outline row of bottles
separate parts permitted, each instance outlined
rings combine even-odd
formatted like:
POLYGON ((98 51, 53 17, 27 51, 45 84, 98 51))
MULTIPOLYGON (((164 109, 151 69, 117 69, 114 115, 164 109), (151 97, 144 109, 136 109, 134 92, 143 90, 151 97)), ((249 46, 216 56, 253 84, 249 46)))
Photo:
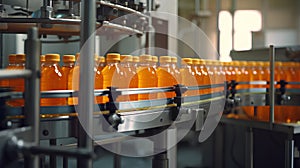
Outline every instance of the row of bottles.
MULTIPOLYGON (((258 81, 269 81, 270 77, 269 62, 249 61, 242 61, 222 62, 214 60, 206 60, 191 58, 182 58, 180 68, 177 57, 165 56, 158 57, 149 55, 134 56, 128 55, 121 55, 117 53, 110 53, 105 56, 95 56, 95 66, 94 70, 95 74, 95 89, 101 89, 113 86, 119 88, 146 88, 167 87, 179 84, 190 86, 218 84, 233 80, 237 82, 258 81)), ((79 78, 80 54, 72 55, 65 55, 62 57, 64 65, 60 67, 60 55, 56 54, 47 54, 41 56, 41 91, 58 90, 79 90, 79 78), (75 59, 77 61, 75 66, 75 59)), ((276 62, 275 75, 275 81, 283 80, 290 81, 300 81, 300 64, 295 62, 276 62)), ((276 106, 275 113, 275 121, 294 122, 300 120, 300 115, 296 114, 297 107, 289 106, 276 106)), ((158 93, 131 95, 123 95, 115 98, 116 101, 127 101, 148 100, 160 98, 171 98, 175 96, 175 92, 169 92, 165 93, 158 93)), ((76 96, 71 98, 41 98, 41 106, 74 105, 79 104, 76 96)), ((255 111, 253 106, 243 107, 244 112, 249 116, 254 117, 260 120, 268 120, 269 106, 263 106, 257 107, 255 111)), ((7 69, 11 70, 18 69, 24 69, 25 65, 25 54, 13 54, 9 56, 9 64, 7 69)), ((8 80, 1 80, 1 86, 8 86, 19 92, 24 91, 24 79, 10 79, 8 80)), ((220 92, 225 90, 221 87, 196 90, 189 90, 182 95, 187 96, 196 96, 200 94, 210 94, 213 92, 220 92)), ((267 84, 239 84, 236 89, 259 88, 266 88, 267 84)), ((7 105, 14 106, 24 106, 24 100, 10 100, 7 105)), ((106 103, 109 99, 104 96, 95 97, 95 103, 106 103)), ((287 88, 300 88, 299 85, 287 85, 287 88)), ((277 89, 280 86, 276 85, 277 89)))

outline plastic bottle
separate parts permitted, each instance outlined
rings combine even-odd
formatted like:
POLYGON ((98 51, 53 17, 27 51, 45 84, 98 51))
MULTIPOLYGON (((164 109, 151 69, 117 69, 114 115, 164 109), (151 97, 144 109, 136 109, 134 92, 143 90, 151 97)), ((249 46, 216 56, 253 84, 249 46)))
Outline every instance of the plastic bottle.
MULTIPOLYGON (((192 70, 195 76, 197 81, 197 85, 199 86, 203 85, 202 72, 201 74, 200 63, 200 59, 195 58, 193 59, 192 60, 192 70)), ((194 95, 198 95, 203 94, 203 90, 195 90, 193 94, 194 95)))
POLYGON ((229 70, 229 67, 230 63, 228 62, 222 62, 221 65, 222 65, 226 75, 226 81, 231 82, 232 79, 233 81, 232 73, 231 75, 231 70, 229 70))
POLYGON ((150 66, 154 66, 153 67, 156 71, 158 67, 158 57, 156 56, 152 56, 152 60, 150 64, 152 65, 150 66))
MULTIPOLYGON (((223 76, 221 75, 223 75, 220 68, 218 67, 222 65, 221 64, 219 61, 215 60, 211 60, 211 64, 212 64, 211 68, 214 74, 214 77, 212 82, 214 83, 212 84, 220 84, 224 83, 224 79, 223 78, 227 75, 223 76)), ((214 92, 218 92, 224 90, 224 88, 216 87, 217 88, 212 88, 211 91, 214 92)))
MULTIPOLYGON (((8 65, 5 69, 8 70, 12 70, 16 68, 15 65, 16 67, 16 54, 10 54, 8 57, 9 64, 8 65)), ((0 80, 0 87, 9 87, 9 79, 2 79, 4 80, 0 80)))
MULTIPOLYGON (((202 76, 202 84, 205 85, 210 85, 211 83, 209 74, 207 70, 207 68, 205 64, 205 60, 201 59, 200 58, 199 64, 200 62, 200 69, 202 76)), ((203 94, 208 94, 210 93, 210 89, 202 89, 201 92, 203 94)))
MULTIPOLYGON (((24 92, 24 79, 20 78, 21 79, 10 79, 8 83, 9 83, 9 87, 11 87, 14 91, 19 92, 24 92)), ((16 56, 15 65, 13 69, 14 70, 21 70, 25 69, 25 64, 26 58, 25 54, 17 54, 16 56)), ((24 100, 22 99, 16 99, 14 100, 8 101, 7 104, 11 106, 24 106, 24 100)))
MULTIPOLYGON (((259 75, 257 67, 257 63, 254 61, 249 61, 247 66, 249 74, 250 74, 250 80, 251 82, 255 81, 259 81, 261 80, 259 75)), ((252 84, 250 86, 249 84, 250 88, 256 88, 260 87, 260 85, 252 84)))
POLYGON ((43 67, 45 63, 45 55, 41 55, 40 58, 41 67, 43 67))
MULTIPOLYGON (((181 73, 182 84, 186 86, 196 86, 198 85, 197 80, 195 74, 192 69, 192 59, 190 58, 182 58, 181 64, 180 75, 181 73)), ((185 96, 192 96, 194 92, 192 90, 188 90, 182 95, 185 96)))
MULTIPOLYGON (((95 60, 94 65, 95 63, 94 70, 94 88, 95 90, 102 89, 103 89, 103 79, 102 70, 104 65, 103 61, 104 63, 105 61, 104 57, 99 56, 95 55, 94 58, 94 62, 95 60), (104 58, 104 62, 103 60, 104 58)), ((102 96, 97 96, 99 97, 95 97, 95 102, 96 104, 100 104, 102 102, 103 98, 102 96)))
POLYGON ((174 75, 176 79, 178 84, 182 83, 181 82, 181 79, 180 70, 177 65, 178 61, 177 57, 176 56, 172 56, 171 59, 171 68, 173 73, 174 71, 174 75))
MULTIPOLYGON (((63 72, 59 64, 60 59, 60 55, 58 54, 46 54, 45 57, 45 65, 44 65, 42 70, 41 71, 41 91, 60 90, 66 90, 67 88, 67 77, 63 75, 63 72)), ((65 98, 41 98, 41 106, 53 106, 66 105, 67 103, 65 98)))
MULTIPOLYGON (((247 63, 248 65, 247 61, 241 61, 240 64, 241 75, 237 77, 237 80, 240 82, 249 82, 250 80, 250 74, 247 68, 247 63)), ((249 87, 249 85, 245 84, 238 84, 236 88, 239 89, 248 89, 249 87)))
POLYGON ((104 56, 99 56, 99 63, 97 67, 97 70, 100 72, 103 70, 106 65, 105 58, 104 56))
MULTIPOLYGON (((171 87, 177 84, 178 84, 178 82, 174 75, 175 75, 175 72, 172 70, 171 65, 171 57, 169 56, 160 56, 159 59, 160 65, 157 69, 158 87, 171 87)), ((162 93, 158 93, 158 98, 174 98, 175 96, 175 92, 166 92, 162 93)))
MULTIPOLYGON (((209 81, 208 85, 211 85, 215 83, 215 74, 213 70, 213 61, 211 60, 205 60, 205 63, 207 70, 209 78, 210 78, 209 81)), ((208 94, 211 94, 212 93, 212 89, 208 89, 208 94)))
MULTIPOLYGON (((121 61, 120 63, 122 71, 123 72, 126 74, 128 81, 128 86, 125 88, 138 88, 138 78, 137 74, 136 69, 133 64, 133 56, 129 55, 121 55, 121 61)), ((123 101, 137 101, 138 99, 138 95, 124 95, 119 97, 123 97, 122 100, 123 101)))
MULTIPOLYGON (((139 88, 144 88, 157 87, 158 85, 158 80, 156 72, 153 66, 151 66, 152 56, 150 55, 141 55, 140 58, 140 64, 138 70, 138 84, 139 88)), ((147 100, 154 99, 158 96, 155 94, 139 94, 138 97, 139 100, 147 100)))
POLYGON ((75 56, 73 55, 64 55, 63 58, 63 63, 64 63, 61 69, 62 69, 63 75, 67 77, 69 76, 70 71, 74 68, 75 64, 75 56))
MULTIPOLYGON (((269 119, 270 106, 264 105, 266 106, 258 106, 257 109, 257 119, 260 120, 264 121, 268 121, 269 119)), ((259 65, 262 66, 262 70, 264 71, 263 75, 261 79, 262 81, 266 81, 269 82, 270 80, 270 70, 269 66, 270 66, 269 62, 259 62, 259 65)), ((269 88, 269 85, 261 85, 265 88, 269 88)))

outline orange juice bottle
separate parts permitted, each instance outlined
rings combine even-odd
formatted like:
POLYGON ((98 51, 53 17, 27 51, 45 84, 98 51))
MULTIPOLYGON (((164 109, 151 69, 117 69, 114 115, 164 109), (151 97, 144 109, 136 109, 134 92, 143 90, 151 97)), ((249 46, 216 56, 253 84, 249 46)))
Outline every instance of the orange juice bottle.
MULTIPOLYGON (((66 80, 67 90, 68 88, 68 83, 70 72, 72 72, 73 69, 75 65, 75 56, 73 55, 64 55, 63 58, 63 63, 64 63, 61 69, 64 77, 66 77, 67 81, 66 80)), ((42 63, 42 68, 45 64, 46 63, 42 63)), ((69 98, 67 98, 67 101, 69 101, 69 98)), ((44 58, 45 60, 45 55, 44 58)))
POLYGON ((98 60, 99 63, 97 67, 97 70, 100 72, 103 70, 106 65, 105 58, 104 56, 99 56, 99 62, 98 60))
POLYGON ((45 55, 40 55, 40 61, 41 67, 43 67, 45 63, 45 55))
MULTIPOLYGON (((200 59, 195 58, 193 59, 192 60, 192 65, 191 67, 194 74, 197 82, 197 86, 198 86, 202 85, 203 81, 202 80, 202 76, 201 71, 199 66, 200 64, 200 59)), ((195 90, 193 94, 194 95, 198 95, 202 94, 202 91, 200 90, 195 90)))
MULTIPOLYGON (((102 73, 101 69, 102 70, 104 65, 103 64, 103 59, 104 57, 99 56, 95 55, 94 58, 94 88, 95 90, 99 89, 103 89, 103 77, 102 73)), ((103 97, 98 96, 100 97, 95 97, 95 102, 96 104, 100 104, 102 102, 103 98, 103 97)))
MULTIPOLYGON (((103 88, 105 89, 109 87, 115 87, 120 89, 125 88, 129 88, 130 82, 129 73, 128 75, 127 67, 125 68, 120 65, 120 54, 114 53, 108 53, 106 59, 107 64, 105 67, 102 71, 103 77, 103 88)), ((129 101, 129 96, 127 95, 123 96, 113 97, 114 101, 129 101)), ((103 97, 104 99, 104 103, 109 101, 108 97, 103 97)))
MULTIPOLYGON (((216 74, 214 73, 213 66, 213 61, 211 60, 205 60, 205 62, 208 74, 210 79, 209 78, 209 83, 208 83, 209 85, 214 84, 215 80, 215 76, 216 74)), ((212 89, 209 89, 208 92, 208 94, 211 94, 212 93, 212 89)))
MULTIPOLYGON (((249 61, 248 64, 248 71, 250 75, 250 81, 258 81, 260 80, 260 76, 258 72, 257 65, 258 64, 254 61, 249 61)), ((261 86, 259 85, 257 85, 253 84, 249 86, 251 87, 249 88, 257 88, 261 86)))
MULTIPOLYGON (((8 59, 9 63, 7 67, 4 69, 8 70, 12 70, 16 68, 15 65, 16 67, 16 54, 10 54, 8 59)), ((8 87, 9 85, 9 79, 2 79, 4 80, 0 80, 0 87, 8 87)))
MULTIPOLYGON (((198 85, 197 80, 195 74, 192 69, 192 59, 190 58, 182 58, 181 65, 180 73, 181 75, 182 84, 185 86, 196 86, 198 85)), ((185 96, 192 96, 194 93, 194 91, 192 90, 188 90, 182 95, 185 96)))
MULTIPOLYGON (((215 60, 211 60, 211 68, 214 74, 214 77, 212 81, 212 84, 220 84, 224 83, 224 78, 222 78, 226 76, 227 75, 223 76, 221 75, 223 75, 220 68, 218 67, 222 65, 221 64, 219 61, 215 60)), ((223 90, 223 88, 218 88, 218 87, 216 88, 212 88, 211 91, 214 92, 218 92, 223 90)))
POLYGON ((179 84, 181 83, 181 79, 180 70, 177 65, 178 61, 177 57, 176 56, 172 56, 171 59, 171 67, 172 71, 170 72, 173 72, 178 84, 179 84))
MULTIPOLYGON (((24 92, 24 79, 10 79, 9 82, 8 81, 10 88, 11 86, 13 90, 17 92, 24 92)), ((15 65, 13 69, 16 70, 21 70, 25 69, 25 56, 26 58, 25 54, 17 54, 16 56, 15 65)), ((24 106, 24 100, 23 100, 15 99, 17 100, 12 100, 7 102, 8 105, 13 106, 24 106)))
MULTIPOLYGON (((132 63, 131 61, 130 66, 134 74, 133 78, 130 83, 131 88, 136 88, 140 87, 138 86, 139 80, 138 75, 137 71, 138 73, 139 57, 137 56, 132 56, 132 63)), ((137 101, 138 99, 138 94, 136 95, 130 95, 130 100, 133 101, 137 101)))
MULTIPOLYGON (((270 106, 264 105, 266 106, 261 106, 257 107, 257 119, 259 120, 268 121, 269 119, 270 106)), ((262 65, 262 70, 264 71, 262 76, 261 80, 269 82, 270 80, 270 70, 269 66, 270 66, 269 62, 260 62, 258 63, 261 67, 262 65)), ((262 87, 267 88, 269 88, 269 85, 262 85, 262 87)))
POLYGON ((231 72, 231 70, 229 70, 229 67, 230 63, 228 62, 223 62, 221 63, 225 72, 226 76, 226 81, 231 82, 231 80, 233 80, 231 72))
MULTIPOLYGON (((275 62, 275 75, 274 77, 276 82, 278 82, 283 79, 285 75, 282 67, 283 66, 282 62, 275 62)), ((284 113, 283 115, 284 111, 283 106, 277 105, 279 106, 275 106, 275 110, 274 108, 275 113, 274 115, 275 121, 282 122, 284 122, 284 117, 283 119, 284 113)), ((275 88, 280 88, 280 86, 278 83, 275 88)))
MULTIPOLYGON (((67 77, 63 75, 63 72, 59 64, 60 59, 60 55, 58 54, 46 54, 45 57, 45 64, 42 69, 41 72, 41 91, 60 90, 66 90, 67 88, 67 77)), ((41 98, 41 106, 53 106, 66 105, 67 103, 65 98, 41 98)))
MULTIPOLYGON (((211 83, 209 74, 207 70, 207 68, 205 64, 205 60, 201 59, 200 58, 199 64, 200 62, 200 71, 202 75, 202 85, 210 85, 211 83)), ((202 89, 200 93, 204 94, 208 94, 210 93, 210 89, 202 89)))
MULTIPOLYGON (((140 62, 138 70, 138 84, 139 88, 143 88, 156 87, 158 86, 158 80, 156 71, 152 65, 151 67, 152 57, 151 55, 141 55, 140 58, 140 62)), ((157 97, 156 94, 139 94, 138 97, 139 100, 147 100, 154 99, 157 97)))
POLYGON ((158 57, 156 56, 152 56, 151 67, 152 65, 154 69, 157 70, 158 66, 158 57))
MULTIPOLYGON (((282 65, 283 65, 282 69, 285 75, 281 78, 287 82, 292 82, 293 80, 293 78, 296 74, 295 69, 294 71, 293 63, 289 62, 283 62, 282 65)), ((297 121, 294 114, 296 113, 294 106, 282 106, 283 110, 283 121, 288 123, 292 122, 296 122, 297 121)), ((294 86, 288 84, 285 86, 287 89, 294 88, 294 86)))
MULTIPOLYGON (((237 81, 242 82, 250 82, 250 72, 248 70, 247 65, 248 65, 247 61, 241 61, 240 64, 241 76, 240 74, 237 78, 237 81)), ((243 84, 238 84, 236 88, 239 89, 248 89, 249 87, 249 85, 243 84)))
POLYGON ((241 68, 240 61, 233 61, 232 63, 234 71, 235 71, 235 79, 233 79, 237 82, 240 82, 238 81, 239 77, 239 76, 243 75, 242 74, 241 68))
POLYGON ((75 64, 75 56, 73 55, 64 55, 63 58, 63 63, 64 63, 61 69, 62 69, 63 75, 67 77, 69 76, 70 71, 74 68, 75 64))
MULTIPOLYGON (((292 81, 299 82, 300 82, 300 64, 299 62, 295 63, 297 62, 292 62, 291 65, 293 68, 295 72, 295 76, 292 77, 292 81)), ((292 115, 294 119, 295 122, 299 122, 300 120, 300 106, 294 106, 294 114, 292 115)), ((293 85, 292 87, 296 89, 299 89, 300 87, 300 85, 293 85)))
MULTIPOLYGON (((174 77, 175 73, 171 68, 171 57, 169 56, 160 56, 159 59, 160 65, 157 69, 158 87, 171 87, 177 84, 178 84, 177 80, 175 76, 174 77)), ((171 98, 175 97, 175 92, 166 92, 162 93, 158 93, 158 98, 171 98)))
MULTIPOLYGON (((128 82, 128 86, 124 86, 127 88, 138 88, 138 78, 137 74, 136 69, 133 64, 133 56, 129 55, 121 55, 121 63, 120 63, 122 71, 125 73, 129 81, 128 82)), ((134 101, 138 100, 138 95, 125 95, 121 97, 123 97, 123 101, 134 101)))

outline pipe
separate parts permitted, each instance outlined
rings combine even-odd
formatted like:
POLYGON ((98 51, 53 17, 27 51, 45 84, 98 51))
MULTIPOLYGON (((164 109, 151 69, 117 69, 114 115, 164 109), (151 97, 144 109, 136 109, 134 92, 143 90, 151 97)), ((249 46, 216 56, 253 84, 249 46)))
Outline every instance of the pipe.
MULTIPOLYGON (((26 78, 25 83, 25 91, 24 95, 25 103, 24 109, 25 119, 25 126, 31 126, 32 136, 32 144, 38 147, 39 143, 39 139, 40 107, 40 61, 41 45, 40 40, 38 37, 38 30, 35 26, 29 30, 27 40, 25 40, 25 52, 27 56, 26 63, 26 69, 31 70, 32 74, 30 78, 26 78)), ((30 168, 39 168, 39 156, 25 155, 25 167, 30 168)))
POLYGON ((270 45, 269 53, 270 67, 270 82, 269 91, 269 104, 270 108, 269 115, 269 119, 270 129, 274 128, 273 127, 274 119, 274 115, 275 97, 275 84, 274 80, 275 80, 274 76, 275 72, 275 50, 273 45, 270 45))
MULTIPOLYGON (((80 30, 81 40, 80 45, 81 49, 80 53, 81 57, 80 62, 80 74, 79 93, 78 100, 79 98, 78 112, 78 116, 80 121, 78 133, 78 148, 85 148, 89 152, 93 152, 93 142, 91 137, 93 130, 93 117, 94 85, 94 64, 95 42, 95 37, 96 9, 96 0, 82 0, 81 3, 81 32, 80 30)), ((78 162, 77 167, 79 168, 86 167, 84 168, 92 167, 92 158, 78 158, 78 162)))

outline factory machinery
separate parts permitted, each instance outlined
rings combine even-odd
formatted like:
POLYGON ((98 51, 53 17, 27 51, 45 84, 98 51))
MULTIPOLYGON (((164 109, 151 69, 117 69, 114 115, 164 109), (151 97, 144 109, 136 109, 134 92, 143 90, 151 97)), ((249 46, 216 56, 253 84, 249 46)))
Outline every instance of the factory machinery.
MULTIPOLYGON (((247 81, 243 82, 227 81, 218 84, 201 86, 191 86, 177 85, 172 87, 154 88, 120 89, 112 87, 104 90, 94 90, 92 82, 94 77, 93 70, 94 41, 89 41, 92 45, 86 50, 85 59, 81 60, 81 72, 80 80, 83 87, 78 91, 64 90, 40 92, 40 60, 41 46, 40 35, 54 34, 65 37, 79 35, 81 46, 87 41, 90 36, 95 36, 94 32, 97 27, 106 27, 115 33, 134 34, 142 36, 149 25, 151 17, 143 12, 146 7, 148 12, 153 9, 153 4, 148 0, 146 5, 138 1, 129 0, 119 1, 59 1, 45 0, 43 5, 38 12, 31 12, 25 9, 18 9, 25 17, 11 16, 4 9, 9 7, 2 4, 1 33, 27 33, 27 39, 25 43, 25 53, 29 56, 26 62, 26 69, 13 71, 1 70, 0 79, 17 78, 25 78, 25 93, 13 92, 8 88, 1 88, 0 98, 1 118, 0 147, 0 167, 17 167, 16 163, 20 163, 26 167, 39 167, 44 164, 39 163, 41 155, 50 157, 50 167, 56 167, 56 157, 60 156, 64 158, 62 167, 68 167, 68 159, 72 158, 77 160, 77 167, 92 167, 92 161, 98 158, 97 148, 102 145, 114 143, 136 137, 145 137, 159 135, 153 139, 155 152, 153 158, 152 167, 168 167, 169 163, 167 155, 168 147, 166 135, 160 134, 171 126, 179 131, 184 128, 180 125, 188 124, 191 129, 202 132, 209 131, 209 127, 215 127, 219 121, 226 124, 235 124, 249 127, 283 132, 289 135, 286 144, 286 167, 293 167, 293 155, 294 148, 293 135, 298 134, 300 130, 299 125, 291 123, 274 123, 274 105, 299 105, 300 89, 288 89, 285 85, 300 85, 296 82, 282 81, 274 81, 274 47, 270 46, 270 59, 271 81, 247 81), (230 117, 226 114, 233 114, 236 108, 242 106, 270 106, 270 118, 268 122, 230 117), (163 93, 161 92, 175 92, 176 96, 172 98, 124 102, 114 102, 116 97, 122 95, 163 93), (74 96, 79 96, 79 106, 39 107, 40 98, 66 98, 74 96), (187 90, 194 90, 210 89, 212 88, 222 88, 216 93, 193 96, 182 96, 187 90), (137 18, 132 24, 130 21, 115 23, 109 21, 126 14, 133 14, 137 18), (6 100, 24 98, 25 102, 25 107, 6 107, 6 100), (60 147, 56 146, 56 139, 70 138, 71 137, 77 138, 77 143, 60 147), (236 89, 236 85, 246 85, 270 84, 265 88, 236 89), (93 96, 108 96, 109 102, 105 104, 94 104, 93 96), (69 2, 68 8, 57 10, 56 5, 60 2, 69 2), (51 147, 39 145, 39 140, 49 140, 51 147), (275 88, 275 84, 280 84, 280 88, 275 88), (216 122, 215 126, 209 125, 216 122), (81 16, 79 17, 79 7, 81 16), (223 110, 225 113, 222 117, 223 110), (125 134, 129 136, 121 136, 125 134)), ((250 167, 253 166, 253 135, 249 128, 249 141, 246 165, 250 167)), ((120 159, 116 153, 114 160, 114 167, 120 167, 120 159)), ((174 133, 173 138, 179 138, 174 133)))

